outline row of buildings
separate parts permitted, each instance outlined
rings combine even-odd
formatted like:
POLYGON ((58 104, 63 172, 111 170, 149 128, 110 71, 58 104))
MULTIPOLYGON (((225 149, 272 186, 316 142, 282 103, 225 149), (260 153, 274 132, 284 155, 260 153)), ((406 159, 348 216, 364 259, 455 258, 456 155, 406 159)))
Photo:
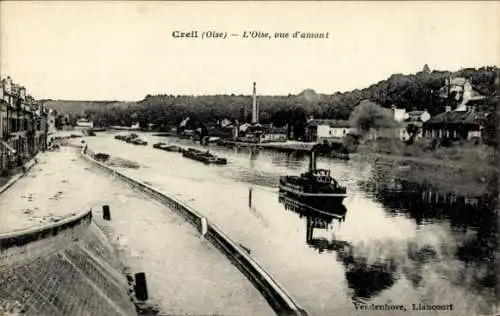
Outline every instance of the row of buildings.
MULTIPOLYGON (((450 105, 446 107, 444 112, 433 116, 426 110, 409 112, 395 107, 391 108, 393 119, 397 122, 396 127, 374 129, 362 135, 367 139, 383 138, 398 138, 403 141, 413 138, 435 138, 461 139, 484 138, 485 131, 497 122, 497 114, 494 110, 485 111, 486 104, 498 102, 498 96, 494 95, 488 98, 475 91, 470 80, 462 77, 446 78, 443 86, 438 92, 439 96, 447 101, 450 105)), ((196 130, 189 130, 185 128, 189 119, 188 117, 181 123, 178 130, 179 134, 188 137, 194 137, 197 131, 202 137, 213 138, 223 138, 255 143, 270 142, 283 142, 293 135, 293 130, 286 127, 277 128, 269 124, 259 124, 259 109, 256 94, 256 86, 254 82, 253 92, 252 122, 246 122, 242 124, 225 119, 210 127, 204 126, 196 130)), ((308 142, 338 142, 348 135, 353 134, 359 134, 358 130, 352 126, 348 120, 320 119, 311 118, 306 122, 304 134, 301 140, 308 142)))
POLYGON ((33 157, 40 151, 47 149, 47 141, 49 134, 55 131, 55 120, 51 111, 45 108, 29 94, 24 86, 14 83, 10 77, 1 80, 0 87, 0 171, 3 175, 10 169, 21 165, 26 161, 33 157))
MULTIPOLYGON (((484 111, 482 105, 488 102, 498 103, 498 96, 487 98, 473 89, 470 80, 463 78, 449 78, 442 89, 441 97, 448 98, 452 91, 456 107, 446 106, 445 112, 432 116, 426 111, 412 111, 408 112, 404 109, 392 108, 393 117, 395 121, 399 123, 397 127, 389 129, 384 129, 370 132, 367 138, 388 137, 396 137, 403 141, 410 139, 409 124, 417 128, 416 138, 437 138, 464 139, 483 138, 485 130, 491 122, 496 121, 497 112, 493 111, 484 111)), ((305 140, 315 142, 334 141, 340 139, 349 134, 357 134, 357 130, 346 120, 312 119, 307 122, 305 140)))
MULTIPOLYGON (((487 97, 482 95, 475 90, 470 79, 461 77, 450 77, 445 80, 444 84, 438 92, 440 97, 447 100, 449 104, 454 106, 446 106, 445 112, 433 116, 426 110, 408 112, 404 109, 392 108, 393 119, 398 123, 396 127, 372 130, 364 136, 369 139, 373 139, 381 137, 392 138, 398 138, 403 141, 409 140, 412 136, 416 138, 438 138, 461 139, 483 138, 485 130, 498 119, 495 111, 484 111, 485 104, 489 102, 498 103, 498 96, 487 97)), ((225 128, 228 132, 231 126, 233 130, 233 139, 250 142, 286 141, 290 134, 287 128, 277 128, 267 124, 259 124, 258 120, 259 114, 256 99, 255 83, 254 82, 252 123, 238 124, 234 126, 229 125, 225 128)), ((347 120, 317 119, 310 118, 306 123, 303 141, 321 143, 326 142, 337 142, 349 134, 360 134, 347 120)))
MULTIPOLYGON (((431 116, 427 111, 416 111, 406 112, 405 109, 393 109, 394 119, 399 122, 399 126, 391 129, 373 130, 366 137, 371 139, 382 137, 398 138, 403 141, 409 140, 411 137, 408 126, 413 124, 416 128, 416 138, 436 138, 465 139, 482 138, 490 120, 495 120, 496 112, 491 112, 477 111, 474 107, 465 110, 455 109, 447 106, 446 111, 435 116, 431 116)), ((341 139, 350 134, 357 134, 357 129, 351 126, 349 121, 343 120, 319 119, 313 119, 307 122, 306 129, 305 141, 316 142, 333 141, 341 139)))

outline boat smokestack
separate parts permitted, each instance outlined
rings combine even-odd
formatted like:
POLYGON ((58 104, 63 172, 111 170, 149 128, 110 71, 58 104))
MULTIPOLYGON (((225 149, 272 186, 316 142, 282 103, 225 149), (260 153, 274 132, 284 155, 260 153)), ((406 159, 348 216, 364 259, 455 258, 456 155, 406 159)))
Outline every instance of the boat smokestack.
POLYGON ((258 109, 257 105, 256 94, 256 82, 253 82, 253 97, 252 116, 252 123, 258 123, 259 117, 258 109))
POLYGON ((312 150, 311 149, 310 154, 309 171, 313 171, 316 170, 316 154, 314 150, 312 150))

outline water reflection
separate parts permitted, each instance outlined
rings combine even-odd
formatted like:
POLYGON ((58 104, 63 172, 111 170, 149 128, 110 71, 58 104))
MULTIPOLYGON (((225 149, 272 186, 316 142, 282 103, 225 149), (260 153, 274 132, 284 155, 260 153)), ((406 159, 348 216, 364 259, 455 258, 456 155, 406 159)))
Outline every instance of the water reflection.
POLYGON ((280 195, 279 202, 283 204, 286 210, 291 210, 297 213, 301 218, 305 216, 306 222, 306 244, 315 249, 320 253, 333 252, 337 253, 337 260, 344 266, 346 279, 349 287, 352 291, 352 295, 353 299, 368 299, 376 295, 385 289, 390 288, 394 283, 397 278, 395 275, 396 271, 396 263, 392 260, 378 260, 371 262, 364 256, 356 254, 354 245, 346 241, 336 239, 335 234, 335 223, 340 223, 345 221, 347 210, 343 205, 332 214, 325 211, 315 209, 286 198, 280 195), (315 236, 315 231, 322 230, 327 232, 332 237, 328 238, 319 236, 315 236))
MULTIPOLYGON (((411 262, 403 268, 403 273, 412 283, 414 287, 419 287, 422 281, 423 275, 422 271, 429 261, 438 260, 445 262, 461 262, 458 269, 443 272, 442 274, 462 286, 494 301, 497 281, 497 266, 495 257, 498 244, 498 217, 495 207, 498 198, 494 195, 488 194, 481 196, 464 196, 451 193, 442 193, 437 189, 378 174, 380 176, 359 183, 362 189, 372 194, 373 198, 382 203, 385 207, 387 213, 393 216, 403 216, 411 218, 421 227, 438 224, 442 231, 449 229, 453 233, 438 245, 423 245, 419 246, 415 243, 410 243, 408 247, 408 258, 411 262)), ((489 192, 495 192, 494 188, 489 192)))
MULTIPOLYGON (((497 215, 489 212, 491 203, 479 197, 463 197, 444 194, 435 190, 396 180, 398 174, 392 166, 377 166, 378 172, 368 159, 345 162, 323 158, 318 161, 322 168, 330 169, 337 180, 348 186, 349 195, 346 201, 345 221, 326 219, 326 226, 316 219, 307 223, 307 217, 322 217, 313 213, 276 210, 278 177, 285 174, 300 174, 307 166, 307 161, 292 153, 278 153, 265 150, 252 154, 248 148, 233 149, 212 146, 209 150, 228 158, 229 164, 219 169, 196 165, 182 169, 190 164, 173 154, 151 154, 143 147, 130 151, 131 159, 140 161, 151 169, 132 174, 151 182, 155 182, 167 192, 175 192, 207 214, 235 239, 252 249, 252 255, 295 296, 312 315, 342 314, 353 306, 344 297, 362 297, 374 303, 387 303, 391 302, 412 303, 419 301, 434 303, 452 302, 458 305, 454 315, 491 314, 490 302, 496 298, 488 291, 493 291, 495 278, 492 259, 495 240, 497 215), (253 207, 247 207, 245 188, 255 186, 253 207), (307 233, 307 225, 314 226, 307 233), (311 280, 305 284, 301 280, 311 280)), ((103 142, 101 151, 121 156, 123 143, 103 142)), ((197 147, 186 140, 172 140, 189 147, 197 147)))
POLYGON ((256 147, 254 147, 250 149, 250 160, 257 160, 257 159, 259 156, 260 150, 256 147))
POLYGON ((364 299, 368 299, 377 295, 382 291, 391 287, 397 278, 396 274, 396 263, 392 260, 377 260, 374 262, 369 262, 368 258, 355 254, 355 250, 353 245, 346 241, 335 239, 334 234, 331 240, 324 237, 314 237, 313 228, 322 229, 319 227, 309 226, 309 221, 318 221, 318 219, 311 216, 307 217, 308 225, 308 232, 306 238, 306 243, 311 247, 317 249, 319 253, 328 252, 336 252, 338 261, 341 262, 345 270, 345 278, 349 287, 352 291, 352 298, 356 300, 360 298, 364 299))
MULTIPOLYGON (((352 292, 352 300, 368 300, 393 287, 398 280, 403 278, 410 282, 415 290, 428 287, 429 278, 436 274, 452 283, 448 286, 461 287, 467 292, 472 291, 484 299, 478 304, 483 311, 488 312, 496 298, 496 286, 497 282, 495 254, 497 247, 497 216, 495 211, 487 208, 492 202, 486 197, 465 197, 453 195, 442 195, 434 190, 426 190, 414 184, 392 179, 390 186, 365 182, 364 188, 374 190, 373 195, 376 200, 385 204, 387 213, 393 216, 404 216, 412 218, 421 226, 439 224, 428 231, 402 242, 358 241, 341 240, 335 236, 346 218, 347 208, 330 215, 313 210, 294 201, 279 197, 279 202, 283 204, 286 210, 292 210, 305 220, 306 228, 305 244, 321 253, 335 253, 337 261, 343 265, 346 283, 352 292), (446 234, 446 225, 450 225, 451 235, 446 234), (458 266, 455 262, 462 262, 458 266), (339 225, 337 230, 335 223, 339 225)), ((450 288, 443 288, 444 292, 450 288)))
POLYGON ((288 168, 295 170, 302 168, 304 162, 306 157, 304 152, 282 152, 268 151, 264 153, 269 157, 270 161, 273 166, 278 166, 288 168))

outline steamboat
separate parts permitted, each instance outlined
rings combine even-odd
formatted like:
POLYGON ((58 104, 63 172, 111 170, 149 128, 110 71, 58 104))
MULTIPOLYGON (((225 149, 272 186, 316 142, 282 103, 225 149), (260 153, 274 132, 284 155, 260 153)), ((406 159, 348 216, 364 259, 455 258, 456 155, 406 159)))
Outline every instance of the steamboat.
POLYGON ((347 195, 346 191, 346 187, 340 185, 330 174, 330 170, 316 168, 316 152, 313 148, 310 152, 309 170, 299 176, 289 175, 281 176, 279 180, 279 195, 281 200, 286 200, 295 204, 300 208, 307 205, 307 208, 333 214, 338 213, 339 210, 344 210, 345 208, 342 203, 344 199, 347 195))

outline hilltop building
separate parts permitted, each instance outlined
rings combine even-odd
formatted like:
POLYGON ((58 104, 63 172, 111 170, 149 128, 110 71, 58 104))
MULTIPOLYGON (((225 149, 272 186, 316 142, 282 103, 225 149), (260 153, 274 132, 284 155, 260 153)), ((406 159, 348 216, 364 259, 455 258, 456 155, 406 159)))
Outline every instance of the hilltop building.
POLYGON ((445 85, 440 89, 439 93, 440 97, 456 101, 458 102, 457 107, 453 110, 460 111, 468 111, 476 104, 480 101, 485 99, 486 97, 481 95, 480 93, 473 89, 470 79, 465 78, 461 77, 456 77, 454 78, 450 77, 445 80, 445 85))
POLYGON ((440 89, 440 97, 450 99, 457 102, 458 105, 453 109, 451 105, 447 105, 444 112, 437 115, 426 122, 423 127, 424 133, 426 137, 433 138, 468 139, 481 137, 487 118, 490 114, 483 111, 479 111, 478 107, 488 100, 486 96, 481 95, 473 89, 471 81, 469 79, 461 77, 451 78, 446 79, 445 85, 440 89))

